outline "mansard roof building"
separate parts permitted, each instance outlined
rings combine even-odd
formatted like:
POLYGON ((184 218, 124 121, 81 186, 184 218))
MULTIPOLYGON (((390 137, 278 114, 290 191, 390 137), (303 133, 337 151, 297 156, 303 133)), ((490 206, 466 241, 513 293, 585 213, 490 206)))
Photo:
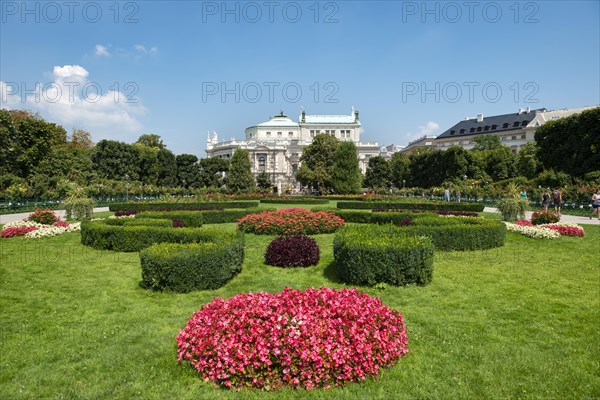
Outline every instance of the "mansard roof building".
POLYGON ((311 144, 314 137, 319 134, 328 134, 334 136, 341 141, 352 141, 356 144, 358 151, 359 164, 362 172, 365 172, 368 165, 369 158, 380 154, 380 145, 376 142, 360 142, 361 126, 358 110, 352 108, 351 115, 307 115, 303 108, 297 122, 281 113, 262 123, 245 128, 245 140, 219 141, 218 134, 214 132, 208 136, 206 151, 208 157, 219 157, 229 159, 237 148, 248 149, 252 164, 252 172, 256 175, 262 172, 266 172, 270 176, 272 183, 283 184, 299 189, 301 185, 296 181, 295 176, 300 164, 300 158, 305 147, 311 144))

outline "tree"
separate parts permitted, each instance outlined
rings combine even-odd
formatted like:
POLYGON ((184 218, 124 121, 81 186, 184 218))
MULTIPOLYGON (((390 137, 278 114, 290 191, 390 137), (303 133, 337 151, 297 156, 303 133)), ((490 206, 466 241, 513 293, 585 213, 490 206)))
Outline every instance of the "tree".
POLYGON ((552 169, 580 177, 589 172, 599 169, 600 161, 600 106, 578 114, 548 122, 537 129, 534 136, 538 147, 538 156, 545 169, 552 169))
POLYGON ((480 166, 484 172, 495 181, 503 180, 517 176, 516 159, 515 154, 506 146, 501 146, 493 150, 485 150, 473 153, 477 159, 480 166))
POLYGON ((188 154, 181 154, 176 156, 177 176, 178 184, 186 188, 195 187, 199 187, 200 183, 199 176, 200 172, 198 163, 198 157, 194 155, 188 154))
POLYGON ((369 159, 368 167, 365 176, 365 185, 370 188, 376 189, 385 188, 389 188, 391 183, 391 172, 389 162, 381 156, 376 156, 369 159))
POLYGON ((336 151, 338 144, 338 140, 333 136, 326 134, 320 134, 315 136, 312 143, 305 148, 301 157, 301 165, 296 175, 296 179, 304 185, 312 187, 320 192, 326 191, 331 188, 331 175, 336 151))
POLYGON ((226 181, 227 187, 234 193, 253 193, 256 189, 256 182, 251 170, 251 162, 248 150, 237 148, 232 157, 226 181))
POLYGON ((445 179, 445 174, 443 170, 443 155, 441 150, 428 150, 417 153, 410 154, 410 169, 411 173, 410 186, 429 188, 428 187, 441 185, 445 179))
POLYGON ((230 164, 229 160, 217 157, 202 158, 199 163, 200 167, 200 183, 202 187, 217 188, 223 187, 223 176, 229 169, 230 164))
POLYGON ((477 151, 486 150, 493 150, 503 146, 499 137, 493 134, 486 134, 477 136, 473 139, 474 145, 473 150, 477 151))
POLYGON ((163 142, 160 136, 155 134, 142 134, 138 139, 136 143, 141 144, 145 146, 161 149, 165 149, 166 147, 163 142))
POLYGON ((139 172, 140 158, 139 149, 133 145, 122 142, 110 140, 101 140, 95 147, 92 154, 93 169, 96 171, 99 177, 117 180, 124 180, 128 178, 136 181, 139 177, 139 172))
POLYGON ((525 177, 529 179, 533 179, 537 176, 541 169, 541 164, 538 159, 537 154, 537 147, 534 142, 530 142, 523 146, 517 155, 517 166, 518 174, 525 177))
POLYGON ((80 129, 74 129, 72 133, 69 138, 68 143, 69 147, 73 150, 91 150, 94 146, 90 133, 84 130, 80 129))
POLYGON ((392 159, 390 161, 391 180, 393 185, 398 188, 402 188, 406 183, 410 181, 410 161, 409 156, 405 153, 401 152, 397 152, 392 155, 392 159))
POLYGON ((270 189, 272 185, 272 183, 268 174, 264 171, 263 171, 257 175, 256 180, 258 188, 264 190, 270 189))
POLYGON ((151 147, 137 142, 132 145, 138 150, 139 157, 138 162, 139 180, 144 184, 150 184, 154 185, 158 184, 161 167, 158 160, 158 154, 160 150, 158 147, 151 147))
POLYGON ((177 185, 177 164, 175 155, 170 151, 165 148, 159 150, 157 154, 157 158, 159 167, 158 184, 162 186, 168 186, 172 187, 177 185))
POLYGON ((359 165, 356 146, 353 142, 347 141, 339 143, 334 156, 334 163, 332 167, 331 179, 333 192, 337 194, 352 194, 359 193, 361 188, 361 182, 362 178, 359 165))
POLYGON ((460 146, 452 146, 443 153, 441 162, 442 166, 441 166, 444 176, 444 180, 453 179, 461 179, 470 172, 470 167, 473 162, 472 154, 460 146))

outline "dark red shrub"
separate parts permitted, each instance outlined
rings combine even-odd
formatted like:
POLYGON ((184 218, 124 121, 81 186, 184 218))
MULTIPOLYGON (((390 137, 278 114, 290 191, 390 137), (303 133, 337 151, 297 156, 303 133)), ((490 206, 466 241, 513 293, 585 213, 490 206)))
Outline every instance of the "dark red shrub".
POLYGON ((129 216, 137 214, 140 211, 136 210, 125 210, 121 211, 116 211, 114 214, 116 217, 129 216))
POLYGON ((182 220, 178 219, 172 219, 172 227, 175 228, 181 228, 185 226, 184 222, 182 220))
POLYGON ((302 291, 285 288, 283 292, 274 294, 264 293, 239 294, 227 300, 216 298, 194 313, 177 337, 178 362, 188 361, 200 374, 202 378, 227 387, 276 389, 284 386, 309 389, 342 385, 378 374, 381 368, 393 365, 408 352, 406 327, 401 313, 388 307, 378 299, 353 289, 336 290, 325 288, 302 291))
POLYGON ((268 246, 265 255, 265 263, 269 265, 284 267, 306 267, 318 264, 320 257, 320 251, 318 245, 314 239, 304 235, 295 235, 293 236, 283 236, 275 238, 268 246))
POLYGON ((401 220, 400 220, 398 224, 400 226, 408 226, 412 224, 412 220, 409 218, 405 218, 401 220))

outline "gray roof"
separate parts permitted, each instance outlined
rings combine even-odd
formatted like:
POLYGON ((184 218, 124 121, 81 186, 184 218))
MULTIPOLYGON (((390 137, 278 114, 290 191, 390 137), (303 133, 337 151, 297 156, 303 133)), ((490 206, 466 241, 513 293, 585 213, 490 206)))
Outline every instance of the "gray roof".
POLYGON ((546 111, 543 107, 542 109, 532 110, 528 112, 516 113, 484 117, 482 122, 478 122, 476 118, 470 118, 459 122, 441 134, 436 138, 440 139, 452 137, 469 136, 479 134, 495 133, 522 129, 530 124, 536 117, 538 113, 546 111))

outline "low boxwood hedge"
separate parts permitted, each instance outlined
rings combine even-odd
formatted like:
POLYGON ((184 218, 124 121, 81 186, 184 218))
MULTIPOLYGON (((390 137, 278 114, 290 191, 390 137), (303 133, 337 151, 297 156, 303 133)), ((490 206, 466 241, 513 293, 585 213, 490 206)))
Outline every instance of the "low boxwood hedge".
POLYGON ((392 210, 396 209, 409 210, 437 210, 460 211, 465 211, 482 212, 484 208, 483 204, 456 202, 421 203, 407 202, 395 202, 373 201, 337 201, 337 209, 349 209, 392 210))
POLYGON ((154 219, 150 218, 140 218, 136 217, 131 219, 126 219, 123 224, 123 226, 144 226, 167 227, 172 227, 172 220, 170 219, 162 218, 158 219, 158 218, 154 219))
POLYGON ((238 238, 239 233, 233 232, 225 232, 221 229, 205 228, 180 228, 149 226, 127 226, 124 218, 115 220, 87 221, 81 224, 81 243, 97 249, 130 252, 138 251, 158 243, 198 243, 203 242, 226 243, 238 238))
POLYGON ((394 285, 403 285, 413 283, 424 286, 432 281, 434 246, 429 238, 420 236, 408 235, 404 228, 391 225, 365 225, 344 227, 335 235, 333 247, 336 273, 341 280, 348 283, 362 285, 373 285, 379 283, 386 283, 394 285))
POLYGON ((269 204, 292 204, 303 205, 322 204, 326 204, 330 201, 326 199, 304 198, 269 198, 267 199, 261 199, 259 202, 269 204))
POLYGON ((202 227, 204 220, 204 215, 202 211, 167 211, 165 212, 144 212, 136 214, 135 220, 142 218, 143 219, 167 219, 172 221, 177 220, 182 221, 185 227, 202 227))
POLYGON ((244 256, 244 244, 242 238, 224 243, 203 243, 183 244, 163 243, 154 245, 140 252, 140 256, 142 272, 142 286, 147 289, 162 290, 184 293, 196 290, 205 290, 218 289, 224 285, 241 270, 244 256))
POLYGON ((370 220, 371 223, 382 224, 391 223, 395 224, 399 224, 406 220, 414 221, 416 218, 420 218, 424 216, 438 218, 436 214, 424 212, 413 212, 407 211, 405 212, 372 212, 370 220))
POLYGON ((205 202, 183 203, 149 203, 139 202, 113 203, 109 205, 109 210, 114 212, 119 211, 127 211, 131 210, 144 211, 166 211, 189 210, 194 210, 203 211, 201 210, 229 209, 233 208, 236 209, 253 208, 258 207, 259 203, 258 201, 224 201, 222 202, 205 202))
POLYGON ((245 216, 251 214, 260 213, 266 211, 275 211, 275 208, 262 208, 258 209, 244 209, 238 210, 234 209, 230 209, 219 211, 204 211, 202 212, 205 224, 213 224, 230 223, 234 223, 245 216))

